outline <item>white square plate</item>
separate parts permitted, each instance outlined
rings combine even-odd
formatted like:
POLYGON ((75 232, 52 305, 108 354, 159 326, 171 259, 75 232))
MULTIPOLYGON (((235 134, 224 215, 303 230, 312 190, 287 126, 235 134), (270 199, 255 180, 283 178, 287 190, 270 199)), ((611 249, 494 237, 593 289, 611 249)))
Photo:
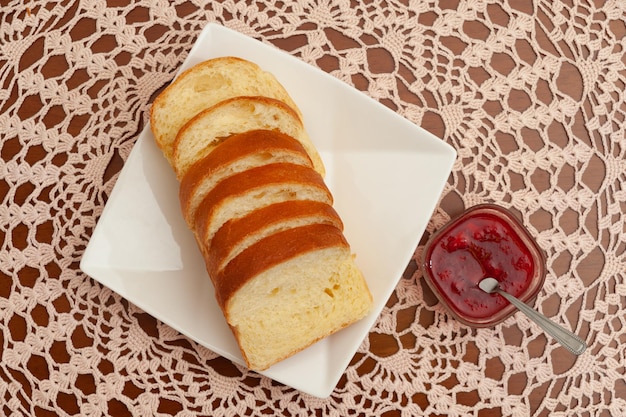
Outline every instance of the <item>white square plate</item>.
MULTIPOLYGON (((317 397, 329 396, 390 296, 412 256, 438 201, 456 156, 455 150, 444 142, 348 85, 274 47, 215 24, 209 24, 202 32, 183 65, 182 70, 209 58, 230 55, 250 60, 273 73, 286 88, 303 113, 305 125, 324 161, 327 171, 326 181, 335 198, 335 206, 345 223, 345 232, 374 297, 374 310, 363 320, 329 337, 262 373, 275 380, 317 397)), ((83 271, 160 320, 206 347, 238 364, 244 364, 238 347, 214 299, 212 287, 192 234, 188 229, 179 210, 178 185, 172 170, 154 143, 151 130, 147 126, 140 136, 121 173, 81 261, 83 271)))

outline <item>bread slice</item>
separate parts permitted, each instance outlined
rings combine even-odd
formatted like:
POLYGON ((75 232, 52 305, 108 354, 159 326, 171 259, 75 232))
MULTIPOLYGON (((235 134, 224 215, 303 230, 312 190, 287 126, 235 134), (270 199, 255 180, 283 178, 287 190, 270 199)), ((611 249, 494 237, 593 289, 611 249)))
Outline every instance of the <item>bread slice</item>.
POLYGON ((235 257, 250 246, 269 235, 293 228, 314 224, 325 224, 333 226, 343 231, 343 224, 339 216, 332 206, 326 203, 306 200, 291 200, 270 205, 254 211, 244 217, 227 221, 215 234, 208 249, 207 268, 210 275, 215 276, 235 257))
POLYGON ((182 178, 191 165, 208 154, 227 138, 234 134, 261 129, 279 131, 294 138, 300 142, 313 162, 315 169, 324 177, 324 165, 315 147, 311 141, 297 113, 290 107, 283 102, 272 98, 255 96, 240 96, 222 101, 207 109, 202 111, 182 126, 176 137, 173 148, 173 166, 178 178, 182 178))
POLYGON ((183 72, 167 87, 158 96, 151 107, 150 116, 151 129, 153 133, 157 144, 163 152, 168 161, 172 163, 174 140, 181 127, 189 120, 201 111, 210 107, 221 101, 238 96, 263 96, 281 100, 294 109, 302 120, 301 113, 295 103, 281 84, 272 74, 263 70, 255 63, 235 57, 221 57, 201 62, 183 72))
POLYGON ((364 279, 351 254, 349 246, 340 230, 330 225, 316 224, 286 230, 266 237, 246 249, 233 259, 215 279, 216 297, 235 336, 249 368, 255 370, 264 370, 279 361, 300 351, 321 339, 363 318, 371 308, 372 298, 364 279))
POLYGON ((180 182, 179 199, 184 217, 188 225, 193 229, 195 222, 195 213, 202 200, 220 181, 242 171, 272 163, 289 163, 312 167, 312 162, 300 142, 287 135, 275 131, 263 130, 254 130, 231 136, 218 146, 209 154, 191 166, 180 182))
POLYGON ((230 219, 240 218, 260 208, 283 201, 294 200, 304 200, 319 201, 332 205, 333 199, 331 194, 319 173, 308 167, 286 163, 276 163, 246 170, 229 177, 218 183, 207 195, 198 207, 195 222, 195 229, 196 237, 203 246, 204 250, 210 248, 211 240, 219 228, 230 219))

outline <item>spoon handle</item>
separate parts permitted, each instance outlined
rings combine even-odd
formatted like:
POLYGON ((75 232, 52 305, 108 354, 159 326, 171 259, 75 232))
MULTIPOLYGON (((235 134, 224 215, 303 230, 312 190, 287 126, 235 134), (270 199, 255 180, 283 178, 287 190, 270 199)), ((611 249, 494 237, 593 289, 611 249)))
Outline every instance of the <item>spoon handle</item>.
POLYGON ((579 355, 583 353, 587 347, 585 342, 581 338, 559 325, 521 301, 515 297, 501 290, 496 291, 503 296, 542 328, 547 333, 553 337, 562 345, 567 349, 574 354, 579 355))

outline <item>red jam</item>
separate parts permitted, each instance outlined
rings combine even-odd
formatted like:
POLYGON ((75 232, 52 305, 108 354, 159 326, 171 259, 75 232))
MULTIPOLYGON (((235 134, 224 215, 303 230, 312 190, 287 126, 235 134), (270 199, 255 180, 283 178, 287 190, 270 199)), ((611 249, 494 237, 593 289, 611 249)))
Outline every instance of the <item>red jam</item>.
POLYGON ((498 206, 490 205, 480 205, 472 208, 456 219, 452 221, 431 238, 424 251, 424 270, 427 281, 437 296, 459 320, 467 324, 480 327, 489 326, 501 321, 516 311, 514 307, 500 295, 484 293, 477 285, 484 277, 492 277, 499 281, 502 289, 519 298, 523 301, 527 301, 534 297, 540 289, 545 276, 544 259, 540 250, 527 232, 511 214, 498 206))

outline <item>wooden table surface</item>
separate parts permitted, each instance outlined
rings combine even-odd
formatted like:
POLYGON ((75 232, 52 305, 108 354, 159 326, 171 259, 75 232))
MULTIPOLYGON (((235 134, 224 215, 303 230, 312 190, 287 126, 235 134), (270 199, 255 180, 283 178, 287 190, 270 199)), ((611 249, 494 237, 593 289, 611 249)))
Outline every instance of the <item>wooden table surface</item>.
MULTIPOLYGON (((623 378, 626 359, 626 155, 626 10, 621 2, 551 1, 427 1, 350 4, 342 2, 160 2, 122 0, 83 2, 8 1, 0 6, 0 109, 0 179, 2 251, 0 281, 0 415, 278 415, 354 415, 573 416, 626 416, 626 385, 623 378), (147 124, 147 113, 155 96, 169 83, 207 22, 216 22, 273 45, 355 87, 453 146, 459 155, 434 215, 394 294, 329 399, 314 398, 246 370, 198 345, 85 275, 77 265, 137 136, 147 124), (428 236, 466 208, 485 201, 509 207, 525 223, 547 255, 548 277, 534 307, 584 337, 590 347, 580 358, 567 353, 520 314, 493 329, 471 329, 453 321, 425 284, 417 260, 428 236)), ((406 178, 408 194, 412 183, 425 179, 406 178)))

